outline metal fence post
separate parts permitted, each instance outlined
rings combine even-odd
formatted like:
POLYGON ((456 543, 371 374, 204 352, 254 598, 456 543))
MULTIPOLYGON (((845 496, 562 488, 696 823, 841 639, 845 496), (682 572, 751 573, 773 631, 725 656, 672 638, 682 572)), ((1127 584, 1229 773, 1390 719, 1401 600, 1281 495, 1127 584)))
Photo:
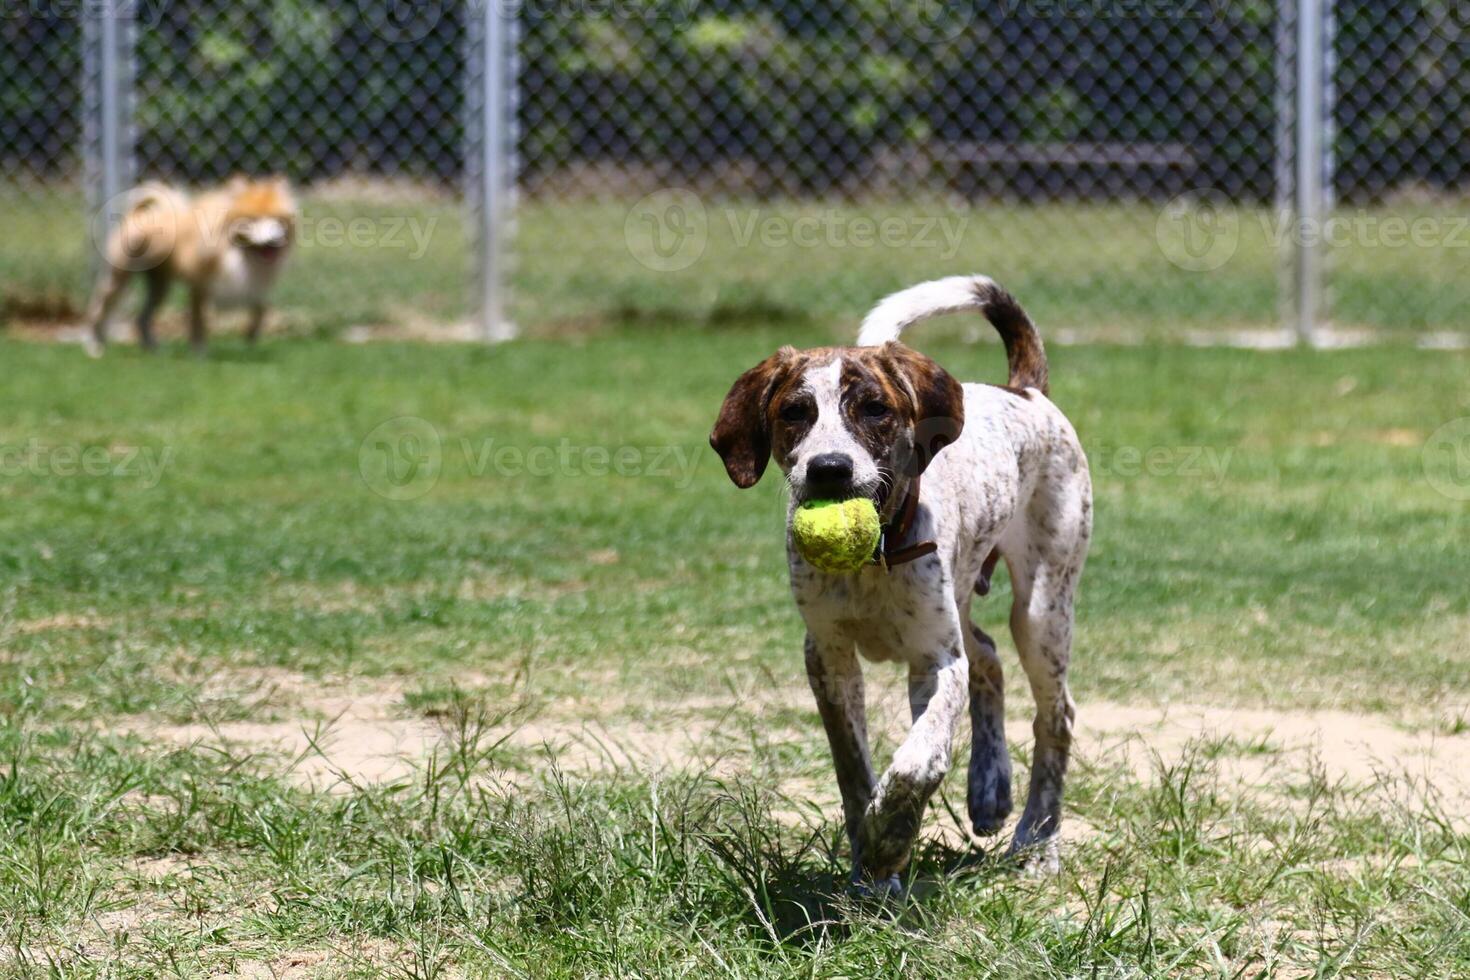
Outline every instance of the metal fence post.
POLYGON ((85 171, 90 212, 109 227, 118 217, 109 206, 131 185, 134 175, 134 146, 132 122, 133 95, 132 90, 134 45, 133 0, 101 0, 83 5, 85 17, 83 70, 85 171))
POLYGON ((1299 13, 1296 0, 1277 0, 1274 25, 1274 99, 1273 104, 1274 138, 1273 172, 1274 218, 1285 237, 1278 241, 1276 250, 1279 323, 1284 331, 1296 331, 1297 289, 1294 219, 1295 214, 1294 139, 1295 73, 1296 58, 1295 40, 1299 13))
POLYGON ((1324 265, 1326 221, 1329 216, 1332 169, 1329 98, 1331 63, 1329 44, 1332 0, 1299 0, 1297 31, 1296 167, 1296 223, 1294 227, 1296 263, 1296 329, 1300 342, 1314 344, 1318 323, 1324 309, 1324 265))
POLYGON ((487 342, 497 342, 513 338, 518 331, 508 317, 506 271, 514 188, 514 121, 516 0, 471 0, 466 6, 468 53, 466 148, 466 199, 470 203, 476 236, 474 273, 481 335, 487 342))

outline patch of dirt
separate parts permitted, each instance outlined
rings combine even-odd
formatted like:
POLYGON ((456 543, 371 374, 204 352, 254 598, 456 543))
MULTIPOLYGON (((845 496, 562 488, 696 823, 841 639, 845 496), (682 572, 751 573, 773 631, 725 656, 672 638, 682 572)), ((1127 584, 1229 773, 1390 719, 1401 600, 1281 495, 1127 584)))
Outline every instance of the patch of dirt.
POLYGON ((293 980, 317 976, 332 960, 334 954, 321 950, 305 950, 282 954, 269 960, 240 962, 231 970, 215 974, 218 978, 233 978, 237 980, 293 980))
POLYGON ((360 324, 347 327, 338 335, 341 341, 351 344, 364 344, 377 342, 482 343, 486 338, 483 324, 471 321, 443 323, 415 315, 411 312, 394 310, 394 322, 381 324, 360 324))
MULTIPOLYGON (((92 341, 92 327, 82 319, 82 312, 60 307, 55 316, 33 317, 16 316, 7 323, 8 338, 29 342, 84 346, 92 341)), ((154 332, 161 341, 178 341, 188 338, 187 319, 182 311, 165 309, 154 320, 154 332)), ((137 340, 130 314, 119 316, 111 325, 108 336, 109 346, 136 346, 137 340)), ((227 311, 210 323, 210 336, 243 335, 245 327, 244 317, 236 311, 227 311)), ((275 313, 269 313, 263 330, 266 336, 282 333, 285 327, 282 317, 275 313)))
POLYGON ((1450 735, 1435 731, 1410 731, 1386 716, 1323 710, 1291 712, 1192 705, 1156 707, 1094 702, 1079 705, 1077 744, 1084 757, 1119 750, 1142 779, 1149 775, 1156 755, 1166 762, 1179 758, 1190 741, 1200 739, 1229 739, 1220 757, 1222 776, 1253 788, 1269 787, 1287 767, 1300 772, 1304 763, 1317 762, 1329 780, 1364 786, 1386 778, 1418 781, 1435 789, 1454 812, 1470 809, 1470 733, 1450 735))
MULTIPOLYGON (((281 952, 267 958, 255 960, 235 960, 228 968, 216 970, 211 976, 225 980, 307 980, 311 978, 329 978, 367 976, 422 976, 423 963, 416 963, 407 950, 383 940, 370 937, 354 936, 325 949, 300 949, 281 952)), ((464 975, 462 971, 441 962, 437 971, 429 974, 450 980, 464 975)))
POLYGON ((9 627, 15 634, 24 635, 54 631, 74 631, 108 627, 113 621, 95 615, 72 613, 62 613, 52 616, 16 621, 9 627))
POLYGON ((397 696, 381 690, 306 695, 307 680, 291 692, 302 701, 302 715, 285 721, 236 721, 213 724, 200 722, 178 725, 146 723, 129 727, 133 733, 179 745, 202 744, 251 751, 279 752, 292 760, 292 774, 315 788, 326 789, 341 785, 344 776, 356 782, 384 782, 412 777, 417 763, 429 757, 442 738, 438 727, 427 721, 402 717, 397 696))
POLYGON ((392 589, 366 587, 349 580, 343 580, 309 584, 284 583, 273 597, 283 606, 306 609, 319 614, 356 613, 372 613, 381 611, 386 601, 400 603, 416 599, 437 599, 450 594, 462 601, 489 601, 530 596, 540 599, 553 599, 588 591, 589 585, 576 579, 559 582, 542 582, 485 568, 478 574, 465 577, 451 587, 438 582, 415 584, 392 589))
POLYGON ((136 857, 129 863, 129 870, 140 879, 152 882, 163 880, 175 875, 191 872, 195 866, 188 856, 173 854, 155 857, 136 857))
MULTIPOLYGON (((1190 330, 1171 335, 1127 325, 1091 325, 1084 327, 1051 327, 1046 341, 1057 346, 1142 346, 1151 344, 1178 345, 1199 348, 1230 348, 1263 351, 1296 350, 1300 345, 1291 330, 1246 325, 1190 330)), ((338 335, 340 342, 357 344, 381 342, 482 343, 486 340, 483 323, 472 320, 443 322, 428 318, 409 306, 389 309, 387 322, 346 326, 338 335)), ((81 322, 82 312, 65 298, 44 299, 10 308, 6 327, 11 338, 32 342, 82 344, 88 340, 91 330, 81 322)), ((1319 349, 1352 349, 1401 344, 1408 341, 1421 350, 1470 350, 1470 333, 1453 330, 1419 331, 1382 330, 1364 326, 1324 326, 1314 335, 1313 346, 1319 349)), ((678 313, 624 308, 539 323, 526 332, 544 338, 580 339, 601 333, 620 323, 643 320, 654 322, 689 320, 678 313)), ((154 323, 159 335, 171 339, 186 336, 181 314, 169 310, 154 323)), ((417 199, 416 188, 392 189, 380 197, 385 202, 417 199)), ((995 335, 978 327, 961 335, 967 343, 994 343, 995 335)), ((133 343, 123 317, 113 327, 112 342, 133 343)), ((754 319, 793 318, 794 312, 778 308, 754 319)), ((272 316, 266 333, 286 333, 280 317, 272 316)), ((237 332, 236 317, 225 316, 222 333, 237 332)), ((519 328, 508 323, 501 326, 508 336, 516 336, 519 328)), ((719 317, 718 309, 704 317, 713 322, 719 317)), ((355 190, 343 197, 361 199, 355 190)))
POLYGON ((1427 440, 1427 435, 1416 430, 1404 428, 1389 428, 1385 429, 1363 431, 1323 430, 1312 433, 1308 441, 1313 447, 1331 447, 1346 443, 1365 443, 1406 448, 1421 448, 1427 440))
MULTIPOLYGON (((1155 706, 1085 701, 1079 706, 1075 750, 1080 762, 1122 762, 1142 780, 1151 780, 1156 763, 1175 763, 1192 744, 1210 749, 1224 784, 1280 793, 1283 773, 1301 774, 1316 766, 1331 781, 1363 786, 1389 779, 1433 787, 1451 811, 1470 812, 1470 733, 1452 725, 1413 730, 1394 717, 1334 711, 1288 711, 1182 704, 1155 706)), ((533 717, 510 719, 492 738, 513 728, 506 742, 534 766, 551 759, 568 772, 631 770, 648 773, 698 767, 723 776, 737 776, 747 768, 752 741, 821 743, 821 729, 813 722, 809 731, 789 720, 789 711, 810 708, 808 693, 778 686, 643 706, 637 721, 616 715, 630 703, 612 684, 606 701, 590 698, 552 705, 533 717)), ((293 761, 292 774, 318 789, 340 788, 344 776, 358 783, 412 778, 430 756, 449 747, 448 720, 412 716, 395 688, 330 685, 273 671, 270 684, 297 705, 287 720, 140 725, 131 730, 173 744, 198 743, 280 753, 293 761)), ((869 726, 879 764, 906 735, 909 711, 901 684, 875 683, 869 686, 869 726)), ((1030 704, 1013 698, 1006 733, 1014 746, 1030 744, 1030 704)), ((835 786, 794 777, 786 791, 821 805, 836 804, 835 786)), ((958 790, 954 805, 963 812, 963 782, 950 780, 958 790)), ((962 722, 956 746, 969 736, 962 722)))

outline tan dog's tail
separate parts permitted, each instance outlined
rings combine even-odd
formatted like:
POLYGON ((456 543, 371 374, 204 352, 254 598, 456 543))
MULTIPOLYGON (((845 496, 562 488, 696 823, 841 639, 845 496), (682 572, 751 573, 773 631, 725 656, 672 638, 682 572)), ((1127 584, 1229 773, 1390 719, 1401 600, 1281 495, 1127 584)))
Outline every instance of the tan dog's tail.
POLYGON ((1025 311, 1007 291, 985 275, 950 277, 919 284, 886 297, 875 306, 864 319, 857 342, 861 346, 876 346, 899 339, 904 329, 927 318, 950 313, 973 310, 981 311, 999 333, 1006 351, 1009 369, 1009 385, 1019 388, 1036 388, 1044 394, 1048 392, 1048 368, 1044 348, 1039 333, 1025 311))
POLYGON ((175 213, 183 213, 190 205, 190 198, 188 194, 160 181, 148 181, 131 190, 125 215, 132 216, 150 210, 159 210, 166 209, 175 213))
POLYGON ((130 191, 121 219, 108 240, 106 259, 113 270, 128 272, 152 269, 166 260, 183 234, 192 203, 187 193, 160 182, 146 182, 130 191))

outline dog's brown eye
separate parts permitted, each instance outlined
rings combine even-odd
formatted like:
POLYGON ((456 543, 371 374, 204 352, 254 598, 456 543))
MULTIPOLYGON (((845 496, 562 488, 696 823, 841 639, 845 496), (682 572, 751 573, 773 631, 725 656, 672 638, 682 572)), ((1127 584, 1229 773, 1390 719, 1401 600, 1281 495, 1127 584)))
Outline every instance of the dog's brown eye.
POLYGON ((881 418, 889 414, 889 407, 884 403, 877 400, 869 400, 863 404, 862 409, 863 415, 869 418, 881 418))
POLYGON ((799 402, 784 404, 779 413, 781 420, 788 423, 798 423, 806 420, 808 416, 808 410, 806 405, 799 402))

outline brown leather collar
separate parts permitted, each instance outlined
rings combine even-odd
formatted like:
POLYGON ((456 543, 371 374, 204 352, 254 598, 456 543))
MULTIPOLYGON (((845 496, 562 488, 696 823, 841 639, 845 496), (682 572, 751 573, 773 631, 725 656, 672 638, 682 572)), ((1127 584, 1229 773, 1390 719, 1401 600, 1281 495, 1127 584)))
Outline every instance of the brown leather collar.
POLYGON ((918 507, 920 488, 919 476, 915 476, 910 483, 903 501, 893 521, 882 525, 880 538, 872 562, 888 568, 907 563, 937 551, 937 543, 933 541, 923 541, 904 547, 899 546, 911 529, 918 507))

